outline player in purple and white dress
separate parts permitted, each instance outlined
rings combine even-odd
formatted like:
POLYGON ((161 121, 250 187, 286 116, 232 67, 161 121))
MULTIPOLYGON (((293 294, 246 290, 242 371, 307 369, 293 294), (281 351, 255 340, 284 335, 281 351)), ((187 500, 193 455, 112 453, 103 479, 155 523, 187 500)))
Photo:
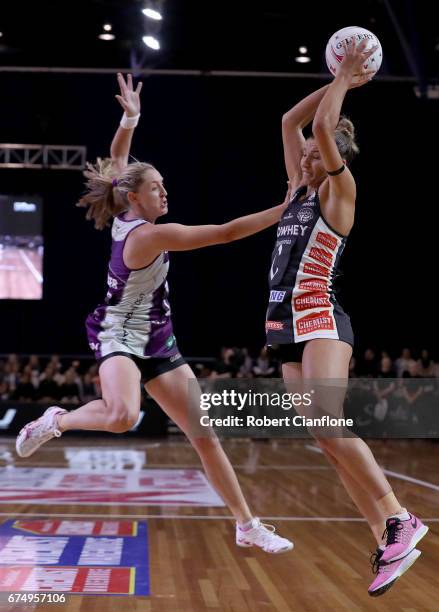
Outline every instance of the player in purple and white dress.
POLYGON ((88 190, 79 204, 87 207, 87 218, 93 219, 97 228, 102 229, 112 220, 112 248, 108 271, 108 283, 105 301, 90 314, 86 321, 89 343, 98 360, 102 397, 70 412, 56 406, 49 408, 41 418, 26 425, 17 437, 16 448, 20 457, 30 456, 44 443, 68 430, 75 429, 116 432, 126 432, 139 420, 141 381, 149 394, 188 437, 200 458, 208 478, 236 518, 236 543, 240 546, 260 546, 265 552, 278 553, 293 549, 292 542, 274 533, 274 527, 265 525, 252 515, 242 492, 235 473, 216 436, 207 431, 201 438, 190 425, 194 410, 200 409, 189 400, 189 382, 195 383, 195 375, 179 353, 172 327, 166 279, 169 265, 168 251, 184 251, 233 241, 256 233, 278 222, 287 203, 220 225, 188 226, 173 223, 156 225, 155 221, 168 211, 167 195, 162 176, 152 165, 138 162, 127 164, 132 136, 140 114, 140 85, 133 91, 131 74, 126 81, 119 73, 118 78, 121 94, 117 98, 125 112, 111 146, 111 159, 88 167, 86 173, 88 190))
MULTIPOLYGON (((371 78, 363 69, 366 59, 375 49, 365 52, 365 43, 352 43, 345 50, 346 55, 333 82, 307 96, 284 115, 282 124, 285 160, 289 183, 294 195, 279 224, 277 241, 273 254, 270 275, 270 297, 266 324, 268 345, 277 345, 286 384, 308 380, 347 381, 353 342, 353 334, 349 318, 337 302, 332 283, 346 240, 354 221, 356 187, 354 179, 347 165, 357 151, 352 122, 340 116, 342 104, 348 89, 365 83, 371 78), (313 135, 306 141, 301 130, 312 121, 313 135), (352 85, 353 76, 364 74, 358 85, 352 85)), ((420 555, 416 545, 429 529, 419 520, 402 507, 365 441, 354 437, 322 437, 317 432, 316 441, 337 472, 350 497, 368 522, 379 545, 373 559, 373 569, 378 574, 369 588, 369 595, 376 596, 386 592, 420 555)), ((332 396, 322 394, 320 408, 340 410, 343 400, 329 407, 332 396)), ((345 395, 343 384, 339 395, 345 395)))

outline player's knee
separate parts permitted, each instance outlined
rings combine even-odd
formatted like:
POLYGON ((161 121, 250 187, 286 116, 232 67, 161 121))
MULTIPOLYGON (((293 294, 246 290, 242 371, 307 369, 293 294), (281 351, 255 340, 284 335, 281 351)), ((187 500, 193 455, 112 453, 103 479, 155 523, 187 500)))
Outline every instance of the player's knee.
POLYGON ((130 430, 135 424, 136 420, 129 408, 127 403, 119 400, 119 401, 110 403, 107 421, 107 431, 114 433, 122 433, 130 430))
POLYGON ((338 462, 334 455, 330 452, 329 447, 330 449, 330 445, 326 444, 328 439, 324 438, 318 438, 315 440, 317 445, 319 446, 326 458, 332 465, 337 466, 338 462))
POLYGON ((344 452, 345 445, 343 438, 329 437, 319 437, 316 441, 319 446, 325 454, 329 454, 336 458, 336 457, 344 452))

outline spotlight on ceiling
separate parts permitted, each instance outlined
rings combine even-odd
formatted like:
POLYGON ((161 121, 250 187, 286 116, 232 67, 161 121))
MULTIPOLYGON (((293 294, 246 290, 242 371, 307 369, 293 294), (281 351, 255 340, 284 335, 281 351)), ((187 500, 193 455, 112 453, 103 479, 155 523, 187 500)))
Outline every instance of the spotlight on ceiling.
POLYGON ((150 8, 146 8, 142 10, 142 13, 147 17, 151 19, 156 21, 160 21, 163 19, 162 14, 158 11, 154 9, 150 8))
POLYGON ((312 60, 311 59, 307 54, 309 49, 305 46, 300 46, 298 49, 299 54, 296 58, 295 56, 295 61, 298 63, 308 63, 312 60))
POLYGON ((160 45, 159 40, 152 36, 144 36, 142 39, 145 45, 154 50, 158 50, 160 49, 160 45))
POLYGON ((111 41, 115 39, 115 35, 111 33, 112 29, 112 25, 108 23, 107 23, 103 25, 103 31, 99 34, 98 38, 101 40, 107 41, 111 41))

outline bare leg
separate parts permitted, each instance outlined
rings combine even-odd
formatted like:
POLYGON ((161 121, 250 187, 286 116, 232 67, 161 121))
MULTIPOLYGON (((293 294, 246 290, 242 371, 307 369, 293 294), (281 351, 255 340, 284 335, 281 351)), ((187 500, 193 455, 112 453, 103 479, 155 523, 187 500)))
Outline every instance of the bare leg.
MULTIPOLYGON (((388 495, 392 490, 390 485, 366 443, 359 438, 326 438, 319 441, 327 449, 353 478, 358 485, 366 491, 375 502, 388 495)), ((323 379, 348 380, 348 366, 352 351, 351 347, 346 343, 335 340, 318 339, 308 342, 305 348, 302 363, 302 371, 304 379, 323 379)), ((390 513, 395 513, 401 510, 400 504, 396 501, 390 513)))
POLYGON ((199 407, 190 405, 188 390, 189 380, 196 380, 195 376, 189 366, 186 364, 156 377, 144 386, 147 391, 166 413, 180 428, 188 437, 192 445, 198 454, 202 463, 208 479, 230 509, 237 521, 241 524, 250 520, 252 515, 244 497, 235 473, 219 441, 216 436, 207 437, 194 437, 191 433, 189 423, 189 411, 198 411, 199 407))
POLYGON ((381 509, 376 500, 371 497, 355 480, 351 475, 335 457, 328 451, 324 447, 322 450, 328 460, 335 468, 341 481, 348 494, 360 512, 366 519, 371 529, 378 544, 382 544, 382 535, 385 529, 385 520, 381 509))
POLYGON ((114 356, 103 362, 99 369, 99 373, 102 389, 103 398, 92 401, 68 413, 58 417, 58 426, 61 432, 76 429, 102 431, 109 431, 117 433, 129 430, 137 422, 140 406, 140 373, 136 365, 130 358, 123 356, 114 356))
MULTIPOLYGON (((362 515, 366 518, 378 544, 382 542, 381 537, 385 527, 385 521, 389 514, 400 511, 400 504, 396 501, 390 512, 384 511, 380 500, 387 497, 392 490, 387 480, 375 460, 368 446, 360 438, 331 438, 323 439, 319 438, 317 442, 330 462, 335 468, 346 490, 362 515)), ((346 344, 332 340, 315 340, 307 344, 304 353, 302 368, 300 364, 294 363, 284 364, 283 371, 285 380, 298 380, 303 376, 309 379, 346 379, 351 352, 351 348, 346 344)))

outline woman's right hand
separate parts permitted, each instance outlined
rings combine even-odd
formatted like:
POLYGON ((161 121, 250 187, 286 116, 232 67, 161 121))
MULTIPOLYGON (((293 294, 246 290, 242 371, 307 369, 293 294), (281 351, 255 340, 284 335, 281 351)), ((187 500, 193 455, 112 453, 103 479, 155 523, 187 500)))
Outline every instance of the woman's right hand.
POLYGON ((137 84, 136 90, 133 90, 133 84, 132 75, 128 73, 126 82, 121 73, 117 73, 117 78, 120 89, 120 95, 115 96, 128 117, 133 117, 139 115, 141 106, 140 101, 140 94, 142 87, 142 81, 137 84))
POLYGON ((372 70, 365 70, 364 66, 368 59, 377 49, 379 45, 376 45, 367 50, 366 49, 368 42, 365 38, 357 45, 354 38, 349 45, 343 40, 344 56, 339 69, 339 74, 349 77, 351 80, 354 77, 360 77, 359 83, 351 83, 350 88, 358 87, 369 81, 375 72, 372 70))

